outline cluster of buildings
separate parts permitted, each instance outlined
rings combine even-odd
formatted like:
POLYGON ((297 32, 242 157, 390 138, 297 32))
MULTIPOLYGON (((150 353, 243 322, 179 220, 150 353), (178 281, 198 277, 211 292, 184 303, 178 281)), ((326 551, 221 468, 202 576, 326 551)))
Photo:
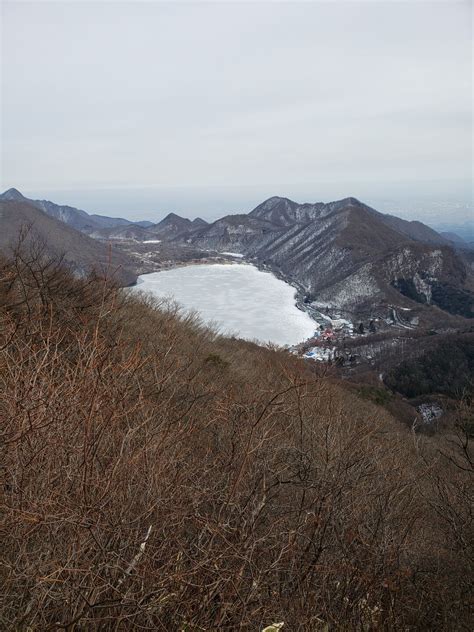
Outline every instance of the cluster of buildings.
POLYGON ((348 337, 352 337, 354 330, 353 324, 343 319, 332 320, 330 325, 325 326, 321 324, 319 329, 315 331, 314 338, 310 341, 312 345, 302 356, 313 360, 324 361, 330 361, 334 359, 336 350, 334 345, 339 340, 348 337))
POLYGON ((303 343, 289 350, 308 359, 327 362, 335 359, 336 355, 336 346, 339 341, 355 335, 353 322, 340 318, 331 318, 321 314, 320 323, 319 328, 315 330, 314 335, 303 343))
POLYGON ((397 306, 390 306, 386 318, 373 316, 369 321, 353 323, 337 314, 330 315, 328 307, 324 312, 317 310, 310 306, 309 313, 319 325, 313 336, 290 350, 294 353, 309 360, 325 362, 334 362, 341 365, 350 366, 357 364, 362 360, 373 363, 374 357, 382 351, 393 345, 393 331, 391 336, 389 330, 409 330, 416 329, 419 323, 418 317, 414 316, 411 309, 397 306))

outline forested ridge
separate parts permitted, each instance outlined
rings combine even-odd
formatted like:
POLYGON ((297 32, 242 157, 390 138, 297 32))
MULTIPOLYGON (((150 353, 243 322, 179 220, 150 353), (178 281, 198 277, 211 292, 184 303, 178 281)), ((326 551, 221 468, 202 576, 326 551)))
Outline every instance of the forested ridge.
POLYGON ((438 393, 456 399, 472 399, 474 392, 474 332, 461 335, 451 335, 423 353, 420 357, 404 361, 389 371, 385 378, 385 384, 409 398, 438 393))

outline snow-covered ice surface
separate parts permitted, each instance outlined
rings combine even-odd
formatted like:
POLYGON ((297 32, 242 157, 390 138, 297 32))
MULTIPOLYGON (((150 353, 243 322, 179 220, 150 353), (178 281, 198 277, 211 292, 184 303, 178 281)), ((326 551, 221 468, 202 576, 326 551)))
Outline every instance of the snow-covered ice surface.
POLYGON ((243 258, 244 256, 243 254, 230 252, 222 252, 219 254, 221 254, 238 258, 243 258))
POLYGON ((192 265, 164 271, 142 275, 132 290, 148 292, 160 298, 171 298, 187 310, 196 310, 204 322, 216 324, 220 332, 226 335, 234 335, 250 340, 256 340, 262 343, 269 342, 282 346, 295 344, 309 338, 318 326, 307 313, 299 310, 295 304, 295 289, 269 272, 262 272, 252 265, 240 264, 210 264, 208 265, 192 265))

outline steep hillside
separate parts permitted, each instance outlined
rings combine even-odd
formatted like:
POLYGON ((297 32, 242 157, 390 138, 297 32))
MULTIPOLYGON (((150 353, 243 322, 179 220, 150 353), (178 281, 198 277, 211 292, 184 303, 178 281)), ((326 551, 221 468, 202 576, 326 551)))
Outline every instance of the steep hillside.
POLYGON ((64 260, 76 274, 83 275, 94 269, 101 273, 111 272, 119 283, 125 285, 133 283, 136 279, 131 260, 124 254, 102 244, 75 229, 63 222, 50 216, 29 202, 21 200, 0 200, 0 251, 4 253, 9 252, 17 245, 21 233, 25 233, 26 244, 35 242, 39 250, 43 248, 49 253, 56 256, 64 256, 64 260))
POLYGON ((435 437, 417 436, 397 424, 386 410, 361 397, 325 372, 318 373, 290 354, 218 337, 191 318, 183 318, 168 306, 141 302, 100 282, 72 278, 66 271, 53 267, 45 271, 19 260, 0 263, 0 438, 1 485, 0 558, 2 563, 1 630, 119 630, 258 630, 281 621, 289 631, 346 630, 470 630, 472 538, 472 453, 466 429, 468 410, 459 410, 455 428, 435 437))
POLYGON ((383 223, 402 235, 405 235, 413 240, 428 244, 443 245, 450 245, 450 241, 428 226, 418 221, 409 221, 387 214, 383 214, 372 210, 383 223))

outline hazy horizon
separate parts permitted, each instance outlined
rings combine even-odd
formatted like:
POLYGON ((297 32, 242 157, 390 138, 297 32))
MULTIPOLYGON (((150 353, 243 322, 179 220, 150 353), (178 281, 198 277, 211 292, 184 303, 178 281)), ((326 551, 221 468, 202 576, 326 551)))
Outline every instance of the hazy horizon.
POLYGON ((16 187, 30 197, 49 199, 97 213, 157 221, 169 211, 212 220, 227 213, 247 212, 269 196, 281 195, 299 202, 327 201, 354 196, 383 211, 431 223, 447 220, 454 224, 472 220, 472 3, 463 0, 395 2, 200 2, 29 2, 9 0, 2 3, 2 105, 1 188, 16 187))

